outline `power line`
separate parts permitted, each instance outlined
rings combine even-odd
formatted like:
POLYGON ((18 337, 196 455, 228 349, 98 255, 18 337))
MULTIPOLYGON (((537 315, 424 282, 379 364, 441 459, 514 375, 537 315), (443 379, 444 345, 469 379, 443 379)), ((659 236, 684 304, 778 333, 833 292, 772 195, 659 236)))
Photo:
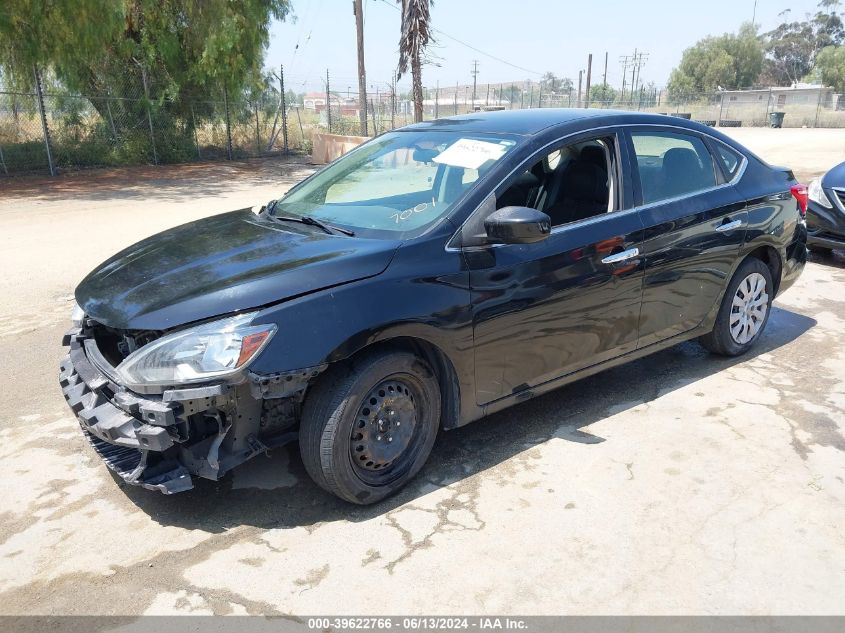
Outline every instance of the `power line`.
MULTIPOLYGON (((539 76, 543 76, 543 73, 532 70, 507 61, 499 57, 478 48, 451 35, 450 35, 439 29, 431 27, 431 31, 456 42, 478 53, 495 60, 501 63, 525 72, 539 76)), ((396 10, 401 10, 397 5, 389 0, 382 0, 380 1, 396 10)))

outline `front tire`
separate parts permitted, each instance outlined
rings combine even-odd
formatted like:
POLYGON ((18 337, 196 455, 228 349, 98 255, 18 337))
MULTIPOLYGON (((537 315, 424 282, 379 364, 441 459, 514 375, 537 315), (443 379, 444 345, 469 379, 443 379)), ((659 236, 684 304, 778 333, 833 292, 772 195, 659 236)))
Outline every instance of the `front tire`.
POLYGON ((422 468, 430 453, 439 427, 441 402, 438 381, 427 363, 407 352, 379 351, 365 354, 353 361, 330 368, 309 393, 304 404, 300 427, 300 452, 307 472, 319 486, 346 501, 363 505, 377 502, 397 492, 422 468))
POLYGON ((740 265, 730 282, 724 296, 712 331, 699 339, 701 343, 708 351, 725 356, 738 356, 748 351, 762 335, 768 320, 774 295, 771 273, 768 267, 759 259, 749 258, 740 265))

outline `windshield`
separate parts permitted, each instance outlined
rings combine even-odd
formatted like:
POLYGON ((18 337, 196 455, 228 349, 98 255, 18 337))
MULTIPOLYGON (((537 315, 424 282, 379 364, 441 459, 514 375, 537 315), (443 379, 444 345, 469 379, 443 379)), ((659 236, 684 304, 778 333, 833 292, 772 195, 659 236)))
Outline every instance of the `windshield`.
POLYGON ((463 193, 481 177, 516 144, 513 140, 468 133, 420 131, 387 133, 350 152, 291 191, 277 203, 273 212, 275 216, 288 217, 309 216, 330 224, 359 229, 369 229, 388 232, 389 237, 398 237, 395 233, 416 232, 427 227, 446 214, 463 193))

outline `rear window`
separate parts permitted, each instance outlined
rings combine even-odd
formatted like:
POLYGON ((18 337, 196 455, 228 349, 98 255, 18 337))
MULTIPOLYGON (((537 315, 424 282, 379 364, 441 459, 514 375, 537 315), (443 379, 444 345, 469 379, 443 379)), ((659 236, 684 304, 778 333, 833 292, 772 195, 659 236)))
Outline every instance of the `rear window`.
POLYGON ((688 134, 669 132, 658 132, 638 133, 631 133, 640 179, 643 204, 651 203, 692 194, 713 187, 716 183, 714 166, 709 151, 700 137, 688 134))
POLYGON ((733 179, 739 170, 741 162, 741 155, 725 145, 716 142, 716 155, 729 181, 733 179))

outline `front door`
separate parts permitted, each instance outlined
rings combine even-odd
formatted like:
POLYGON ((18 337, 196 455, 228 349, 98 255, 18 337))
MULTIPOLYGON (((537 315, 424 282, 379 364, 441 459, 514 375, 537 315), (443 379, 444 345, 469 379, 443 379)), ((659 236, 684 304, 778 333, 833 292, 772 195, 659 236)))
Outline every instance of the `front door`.
POLYGON ((482 245, 463 248, 469 270, 473 308, 477 396, 481 405, 636 349, 643 276, 643 260, 640 255, 642 227, 638 212, 625 209, 620 168, 625 150, 618 142, 615 133, 572 142, 529 162, 497 195, 498 207, 520 204, 540 209, 552 218, 552 234, 543 242, 521 245, 482 245))

